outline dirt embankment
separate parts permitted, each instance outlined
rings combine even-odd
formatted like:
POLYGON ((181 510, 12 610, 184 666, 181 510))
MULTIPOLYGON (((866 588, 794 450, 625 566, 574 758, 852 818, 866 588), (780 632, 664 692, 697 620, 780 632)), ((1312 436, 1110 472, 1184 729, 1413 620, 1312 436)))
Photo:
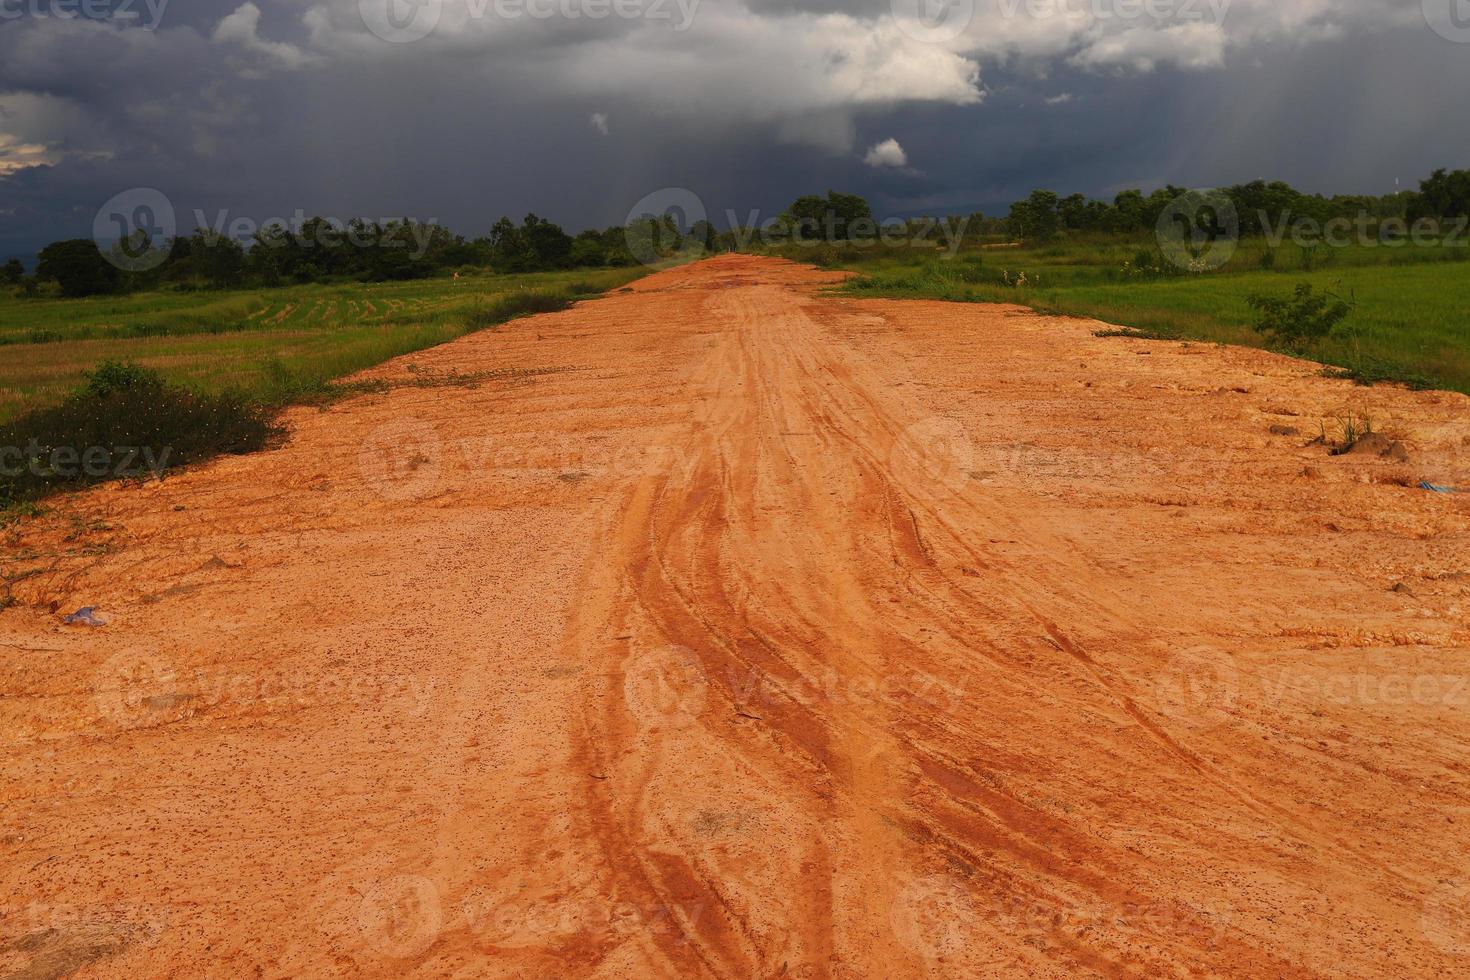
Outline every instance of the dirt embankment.
POLYGON ((1417 481, 1469 485, 1470 399, 1325 381, 1308 365, 1252 350, 1093 337, 1097 325, 1000 307, 848 300, 820 293, 830 276, 781 262, 727 257, 659 274, 615 295, 404 358, 372 373, 405 385, 290 419, 294 437, 279 451, 216 463, 152 487, 97 490, 6 534, 16 606, 0 615, 0 974, 564 976, 1449 976, 1470 971, 1470 685, 1470 497, 1422 492, 1417 481), (1309 439, 1366 414, 1404 453, 1332 455, 1309 439), (61 626, 56 613, 96 605, 106 627, 61 626))

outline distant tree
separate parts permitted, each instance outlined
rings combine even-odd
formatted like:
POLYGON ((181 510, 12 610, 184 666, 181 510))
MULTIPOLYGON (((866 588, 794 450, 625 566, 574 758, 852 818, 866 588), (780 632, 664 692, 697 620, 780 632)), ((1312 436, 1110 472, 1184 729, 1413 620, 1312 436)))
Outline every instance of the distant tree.
POLYGON ((845 194, 829 190, 828 197, 829 204, 836 217, 834 229, 839 240, 851 239, 858 231, 858 222, 872 222, 873 215, 869 204, 865 199, 857 195, 845 194))
POLYGON ((1083 230, 1087 227, 1088 217, 1087 198, 1078 192, 1060 200, 1057 210, 1061 225, 1069 230, 1083 230))
POLYGON ((690 244, 707 253, 715 251, 717 243, 717 233, 711 222, 701 219, 692 225, 687 240, 690 244))
POLYGON ((647 264, 674 255, 684 246, 685 237, 681 232, 673 214, 666 213, 659 216, 647 215, 631 220, 624 230, 623 241, 628 254, 640 262, 647 264))
POLYGON ((10 258, 0 270, 0 282, 9 285, 18 285, 25 277, 25 268, 18 258, 10 258))
POLYGON ((572 265, 578 267, 597 267, 606 264, 606 251, 603 245, 601 233, 589 230, 581 233, 574 238, 570 252, 570 260, 572 265))
POLYGON ((799 198, 791 205, 786 214, 793 236, 800 240, 818 239, 840 241, 845 240, 873 225, 870 205, 863 197, 829 190, 826 198, 810 195, 799 198))
POLYGON ((308 251, 303 245, 300 235, 294 234, 283 222, 273 222, 258 229, 254 236, 249 250, 248 269, 251 277, 267 286, 274 286, 286 283, 309 281, 316 273, 308 261, 308 251))
POLYGON ((604 263, 609 266, 622 267, 636 264, 636 260, 629 248, 628 239, 628 228, 616 226, 603 230, 600 234, 604 257, 604 263))
MULTIPOLYGON (((800 196, 787 210, 793 238, 797 240, 819 239, 823 236, 829 216, 829 205, 825 198, 813 195, 800 196)), ((835 214, 830 219, 835 221, 835 214)))
POLYGON ((542 270, 564 268, 570 265, 570 254, 573 240, 560 226, 529 213, 524 221, 521 232, 525 247, 530 254, 533 268, 542 270))
POLYGON ((243 247, 233 239, 210 230, 200 229, 187 239, 175 241, 168 273, 170 278, 198 281, 214 288, 227 288, 239 286, 243 281, 246 263, 246 257, 243 247))
POLYGON ((572 239, 558 226, 532 213, 527 215, 520 228, 504 216, 492 227, 490 237, 492 264, 498 272, 522 272, 565 268, 572 264, 572 239))
POLYGON ((1408 215, 1411 219, 1428 218, 1456 218, 1470 215, 1470 170, 1461 170, 1450 172, 1444 169, 1438 169, 1428 178, 1420 182, 1420 191, 1410 199, 1408 215))
POLYGON ((1124 232, 1141 230, 1148 227, 1145 215, 1147 210, 1146 198, 1140 190, 1130 189, 1116 194, 1113 205, 1116 216, 1116 231, 1124 232))
POLYGON ((116 292, 120 282, 120 272, 101 252, 92 239, 76 239, 49 244, 40 252, 36 274, 39 279, 57 281, 64 296, 78 297, 116 292))
POLYGON ((1055 236, 1060 226, 1059 203, 1058 195, 1054 192, 1045 190, 1036 190, 1025 200, 1012 204, 1008 224, 1012 235, 1017 238, 1030 241, 1047 241, 1055 236))

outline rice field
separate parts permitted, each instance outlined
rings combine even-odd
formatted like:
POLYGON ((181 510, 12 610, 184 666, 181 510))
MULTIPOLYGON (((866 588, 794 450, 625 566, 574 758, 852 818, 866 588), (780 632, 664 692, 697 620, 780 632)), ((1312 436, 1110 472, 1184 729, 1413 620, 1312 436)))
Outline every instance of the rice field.
POLYGON ((1153 241, 1113 241, 1059 243, 1034 248, 966 249, 951 260, 914 248, 864 253, 842 248, 825 263, 861 273, 845 290, 859 295, 945 299, 966 302, 1014 302, 1048 312, 1094 318, 1167 336, 1266 347, 1268 341, 1254 330, 1255 317, 1246 300, 1253 294, 1287 297, 1301 281, 1353 303, 1352 312, 1332 337, 1304 354, 1368 380, 1395 380, 1470 393, 1470 248, 1459 246, 1402 247, 1362 246, 1305 250, 1289 243, 1271 250, 1261 241, 1245 241, 1224 267, 1210 273, 1131 277, 1123 267, 1151 247, 1153 241))
POLYGON ((161 371, 168 379, 204 391, 241 390, 269 401, 283 400, 291 392, 350 374, 396 356, 455 339, 471 329, 477 315, 519 293, 582 297, 618 287, 647 271, 638 269, 580 269, 575 271, 366 284, 322 284, 234 291, 158 292, 80 299, 0 297, 0 421, 29 409, 59 401, 103 360, 130 360, 161 371))

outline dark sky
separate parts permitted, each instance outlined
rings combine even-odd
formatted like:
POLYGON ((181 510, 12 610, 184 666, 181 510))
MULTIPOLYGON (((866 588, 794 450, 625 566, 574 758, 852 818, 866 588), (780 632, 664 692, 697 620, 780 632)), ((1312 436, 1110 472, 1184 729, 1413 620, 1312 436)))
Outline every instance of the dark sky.
POLYGON ((468 235, 483 234, 498 215, 537 212, 574 230, 622 222, 639 199, 669 187, 694 191, 712 216, 777 213, 798 194, 836 188, 868 195, 879 215, 998 209, 1037 186, 1107 197, 1124 186, 1210 186, 1263 176, 1326 192, 1381 192, 1410 187, 1436 166, 1470 167, 1470 21, 1450 18, 1462 0, 776 0, 150 0, 86 0, 91 17, 71 16, 83 0, 0 0, 0 259, 58 238, 88 236, 103 202, 139 187, 158 189, 173 206, 180 231, 224 218, 256 223, 296 214, 434 219, 468 235))

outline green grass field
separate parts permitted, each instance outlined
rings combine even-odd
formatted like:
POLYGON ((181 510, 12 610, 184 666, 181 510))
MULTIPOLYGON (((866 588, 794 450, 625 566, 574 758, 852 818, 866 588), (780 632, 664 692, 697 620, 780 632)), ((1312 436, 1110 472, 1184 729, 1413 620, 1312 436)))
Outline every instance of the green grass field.
POLYGON ((1214 272, 1130 280, 1123 265, 1153 246, 1152 241, 1071 241, 1031 248, 966 248, 950 260, 924 248, 784 247, 783 256, 860 272, 843 290, 858 295, 1024 304, 1045 312, 1090 317, 1164 336, 1267 347, 1266 341, 1252 328, 1253 314, 1246 301, 1252 293, 1287 297, 1297 283, 1305 281, 1355 302, 1354 310, 1333 336, 1305 355, 1345 369, 1366 380, 1394 379, 1470 393, 1470 247, 1321 246, 1309 253, 1288 242, 1270 252, 1263 241, 1243 241, 1228 264, 1214 272))
POLYGON ((640 267, 628 269, 583 269, 561 272, 372 284, 328 284, 223 292, 155 292, 83 299, 0 297, 0 422, 32 408, 56 403, 82 381, 84 373, 105 360, 129 360, 156 369, 168 379, 207 393, 234 388, 270 404, 288 401, 296 394, 399 355, 442 343, 465 334, 523 293, 572 299, 616 288, 647 273, 640 267))

